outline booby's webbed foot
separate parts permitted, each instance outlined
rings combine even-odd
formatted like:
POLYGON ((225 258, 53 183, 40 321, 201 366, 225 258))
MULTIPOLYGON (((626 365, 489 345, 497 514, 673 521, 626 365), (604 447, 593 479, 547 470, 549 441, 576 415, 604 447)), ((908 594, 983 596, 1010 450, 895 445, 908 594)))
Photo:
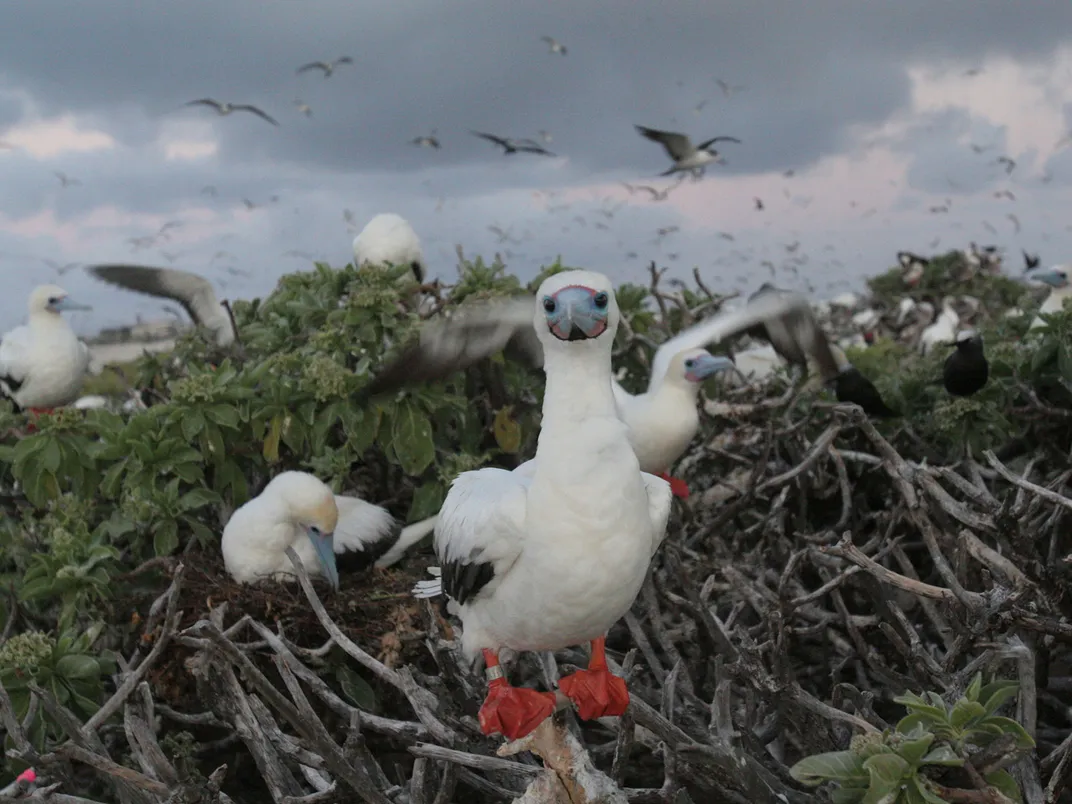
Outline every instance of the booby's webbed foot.
POLYGON ((629 694, 624 680, 610 672, 605 660, 605 637, 592 641, 592 656, 587 670, 580 670, 559 680, 559 688, 576 705, 579 717, 586 721, 605 716, 621 716, 629 705, 629 694))
POLYGON ((687 500, 690 494, 688 485, 684 480, 670 476, 667 472, 662 472, 657 475, 671 484, 670 485, 673 496, 683 500, 687 500))
POLYGON ((482 732, 486 735, 499 733, 510 740, 516 740, 534 731, 556 708, 556 696, 552 693, 510 686, 503 675, 496 655, 490 651, 485 651, 488 674, 490 678, 488 694, 479 712, 479 721, 482 732))

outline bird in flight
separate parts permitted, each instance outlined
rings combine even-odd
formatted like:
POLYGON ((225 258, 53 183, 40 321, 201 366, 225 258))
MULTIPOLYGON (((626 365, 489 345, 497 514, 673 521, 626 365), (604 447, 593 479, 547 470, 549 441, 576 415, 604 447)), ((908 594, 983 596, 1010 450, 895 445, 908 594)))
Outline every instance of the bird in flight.
POLYGON ((70 186, 77 186, 81 185, 81 181, 62 172, 57 171, 53 173, 60 182, 62 188, 66 188, 70 186))
POLYGON ((716 82, 726 98, 730 97, 738 92, 745 90, 747 88, 742 85, 733 86, 721 79, 716 79, 716 82))
POLYGON ((548 36, 542 36, 540 40, 547 43, 549 47, 549 53, 554 54, 560 54, 563 56, 567 55, 567 48, 552 37, 548 36))
POLYGON ((555 155, 545 149, 532 139, 523 139, 517 140, 509 138, 503 138, 491 134, 474 131, 470 131, 473 135, 487 140, 503 148, 506 155, 519 152, 526 152, 550 156, 555 155))
POLYGON ((300 67, 295 72, 299 74, 312 70, 319 69, 323 71, 325 79, 330 77, 338 66, 344 64, 353 64, 353 59, 348 56, 344 56, 329 62, 319 61, 311 62, 300 67))
POLYGON ((674 162, 672 167, 660 175, 666 176, 678 172, 690 171, 697 178, 703 175, 707 165, 722 161, 718 152, 709 147, 716 142, 725 141, 740 143, 739 139, 726 136, 714 137, 694 146, 688 136, 679 133, 657 130, 636 125, 636 129, 644 138, 660 143, 674 162))
POLYGON ((225 116, 237 111, 247 111, 260 117, 273 125, 280 125, 277 121, 260 109, 255 106, 248 104, 234 104, 227 102, 220 102, 211 98, 204 98, 187 102, 186 106, 202 105, 214 108, 220 116, 225 116))
POLYGON ((434 128, 429 135, 418 136, 409 142, 414 145, 436 149, 440 149, 441 145, 435 134, 434 128))
POLYGON ((312 117, 312 110, 310 106, 306 103, 300 100, 295 100, 293 104, 297 107, 298 111, 304 114, 308 117, 312 117))

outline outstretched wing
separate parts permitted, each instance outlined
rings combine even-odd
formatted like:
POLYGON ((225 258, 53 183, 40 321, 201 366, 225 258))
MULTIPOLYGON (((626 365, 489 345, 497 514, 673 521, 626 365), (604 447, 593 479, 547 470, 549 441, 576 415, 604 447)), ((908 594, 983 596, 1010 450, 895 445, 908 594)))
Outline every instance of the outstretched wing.
POLYGON ((678 133, 652 129, 636 124, 637 131, 647 139, 660 143, 668 154, 673 160, 678 161, 692 153, 694 149, 688 136, 678 133))
POLYGON ((252 113, 272 124, 278 126, 280 123, 259 108, 249 104, 237 104, 232 107, 235 110, 244 110, 252 113))
POLYGON ((511 472, 494 467, 461 473, 454 481, 441 507, 435 530, 434 546, 442 568, 442 590, 460 606, 483 594, 491 594, 518 559, 524 546, 527 505, 527 492, 531 477, 528 473, 511 472))
POLYGON ((531 297, 520 297, 504 301, 500 300, 461 307, 452 316, 433 320, 422 328, 418 343, 409 347, 381 370, 378 374, 361 392, 361 398, 396 390, 409 385, 442 379, 504 349, 509 345, 517 348, 536 365, 542 365, 542 348, 533 329, 534 301, 531 297))
POLYGON ((210 282, 196 273, 177 269, 125 264, 105 264, 86 267, 88 271, 98 278, 111 284, 140 293, 173 300, 181 304, 196 324, 214 330, 230 327, 230 320, 223 310, 210 282))

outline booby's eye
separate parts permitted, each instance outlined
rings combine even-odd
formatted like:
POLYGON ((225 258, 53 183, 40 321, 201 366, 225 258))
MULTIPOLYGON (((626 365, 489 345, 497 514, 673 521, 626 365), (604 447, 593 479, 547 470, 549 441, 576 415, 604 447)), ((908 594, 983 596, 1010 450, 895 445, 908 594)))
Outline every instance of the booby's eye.
POLYGON ((602 309, 606 308, 609 302, 609 298, 607 292, 600 292, 595 295, 593 300, 595 305, 598 309, 602 309))
POLYGON ((554 313, 557 308, 557 304, 555 299, 551 297, 545 297, 543 301, 543 307, 546 313, 554 313))
POLYGON ((50 297, 47 302, 49 305, 53 305, 58 304, 60 300, 59 297, 50 297))
POLYGON ((687 359, 684 364, 685 368, 687 369, 691 369, 693 368, 695 364, 695 360, 693 359, 687 359))
POLYGON ((310 526, 309 529, 310 534, 317 536, 321 536, 321 531, 319 527, 315 526, 310 526))

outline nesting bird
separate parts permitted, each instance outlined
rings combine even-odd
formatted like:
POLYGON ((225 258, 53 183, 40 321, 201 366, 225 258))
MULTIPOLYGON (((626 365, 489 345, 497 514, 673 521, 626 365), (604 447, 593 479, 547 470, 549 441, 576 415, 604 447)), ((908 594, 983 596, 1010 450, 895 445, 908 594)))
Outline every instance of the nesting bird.
POLYGON ((76 335, 60 314, 64 311, 89 310, 88 306, 71 301, 66 291, 55 285, 44 285, 36 288, 28 299, 28 322, 8 332, 0 340, 0 389, 20 410, 27 409, 34 412, 44 412, 72 402, 77 398, 90 362, 89 348, 76 335))
POLYGON ((354 265, 359 268, 364 264, 380 265, 387 264, 399 266, 409 265, 417 282, 424 282, 426 270, 421 242, 413 228, 405 218, 393 213, 384 213, 374 216, 353 240, 354 265))
POLYGON ((985 356, 982 337, 975 330, 965 330, 958 333, 954 342, 956 348, 946 359, 943 369, 943 384, 947 391, 953 396, 971 396, 983 388, 987 383, 989 376, 989 365, 985 356))
MULTIPOLYGON (((1050 286, 1051 290, 1039 310, 1039 314, 1048 314, 1059 312, 1063 309, 1065 300, 1072 297, 1072 283, 1068 277, 1069 267, 1061 265, 1046 271, 1035 274, 1033 279, 1044 283, 1050 286)), ((1030 326, 1029 331, 1045 326, 1045 321, 1037 315, 1030 326)))
POLYGON ((942 308, 934 322, 923 330, 920 336, 919 347, 921 353, 926 356, 936 345, 944 343, 952 343, 955 339, 957 328, 961 322, 950 296, 942 299, 942 308))
MULTIPOLYGON (((386 510, 356 497, 335 495, 327 485, 311 474, 289 470, 274 477, 259 494, 236 510, 224 528, 221 545, 225 566, 229 574, 239 583, 254 583, 263 579, 294 580, 293 567, 285 552, 287 547, 293 547, 310 576, 324 576, 336 590, 339 586, 339 572, 356 571, 370 564, 395 537, 405 536, 406 532, 386 510)), ((434 518, 409 527, 428 533, 434 526, 434 518)))
POLYGON ((882 418, 891 418, 901 415, 887 406, 878 390, 871 381, 850 362, 845 354, 839 347, 832 345, 831 350, 838 364, 838 375, 832 380, 836 399, 840 402, 854 403, 860 406, 867 415, 882 418))

